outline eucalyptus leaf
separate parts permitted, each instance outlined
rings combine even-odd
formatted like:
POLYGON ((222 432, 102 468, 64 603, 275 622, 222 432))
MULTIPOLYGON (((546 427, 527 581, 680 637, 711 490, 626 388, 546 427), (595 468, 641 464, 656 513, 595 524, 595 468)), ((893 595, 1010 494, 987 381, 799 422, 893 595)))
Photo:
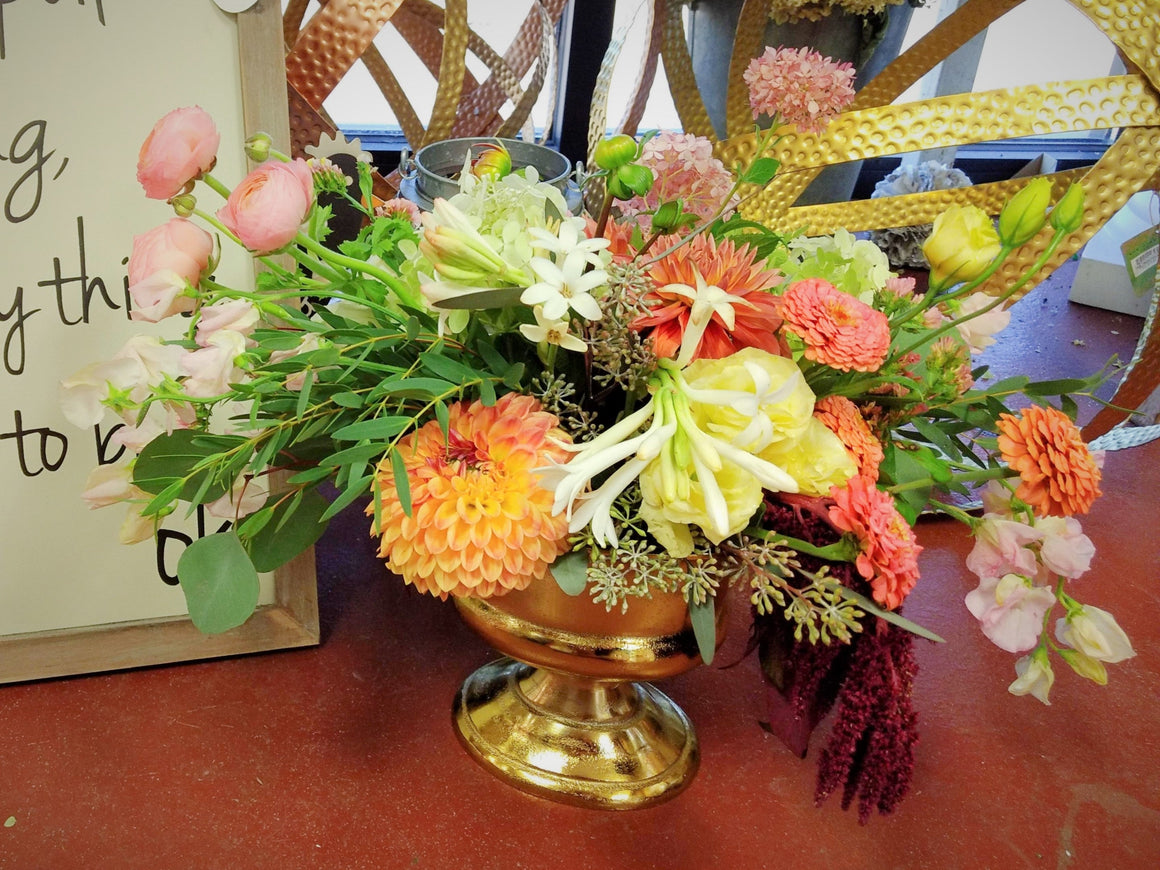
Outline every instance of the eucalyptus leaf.
POLYGON ((550 571, 561 590, 570 596, 578 596, 584 592, 587 582, 588 554, 584 551, 572 551, 561 556, 552 563, 550 571))
POLYGON ((220 633, 243 624, 256 609, 259 595, 258 573, 234 529, 205 536, 189 545, 179 559, 177 573, 191 619, 200 632, 210 634, 220 633))
POLYGON ((157 436, 144 447, 133 466, 133 482, 146 493, 156 495, 169 490, 176 483, 181 483, 180 498, 191 502, 198 493, 203 502, 214 501, 227 491, 236 475, 251 457, 245 450, 239 450, 215 471, 204 468, 198 469, 199 463, 215 455, 245 444, 247 439, 236 436, 215 436, 210 438, 189 429, 179 429, 172 432, 157 436), (210 485, 202 489, 207 476, 212 478, 210 485))
POLYGON ((693 603, 689 604, 690 619, 700 654, 705 665, 711 664, 716 652, 716 633, 715 600, 713 596, 706 596, 704 603, 699 604, 693 603))
POLYGON ((330 503, 315 489, 300 491, 295 499, 280 501, 273 495, 270 500, 273 505, 270 518, 252 536, 246 544, 254 566, 260 572, 272 571, 296 556, 318 540, 328 525, 322 518, 330 503))

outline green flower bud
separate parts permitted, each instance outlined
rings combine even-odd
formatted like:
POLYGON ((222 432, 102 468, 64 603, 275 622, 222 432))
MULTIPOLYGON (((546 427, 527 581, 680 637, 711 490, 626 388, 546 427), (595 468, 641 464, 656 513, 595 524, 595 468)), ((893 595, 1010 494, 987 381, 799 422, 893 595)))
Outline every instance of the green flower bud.
POLYGON ((1070 233, 1078 229, 1083 222, 1084 208, 1084 191, 1082 185, 1078 183, 1072 183, 1053 209, 1050 214, 1050 222, 1052 227, 1057 230, 1070 233))
POLYGON ((606 170, 615 170, 634 160, 637 155, 637 143, 632 137, 625 134, 619 134, 599 142, 594 150, 593 159, 597 166, 606 170))
POLYGON ((480 143, 474 147, 482 149, 480 154, 472 160, 470 173, 478 178, 490 178, 498 180, 510 174, 512 170, 512 162, 509 152, 502 145, 490 143, 480 143))
POLYGON ((197 203, 196 197, 190 193, 183 193, 174 197, 170 202, 177 216, 183 218, 188 218, 194 213, 197 203))
POLYGON ((652 187, 654 180, 652 171, 646 167, 638 164, 627 164, 618 168, 615 172, 615 178, 621 182, 634 196, 645 196, 652 187))
POLYGON ((269 159, 272 142, 271 137, 267 134, 263 132, 258 132, 248 138, 244 144, 246 154, 248 158, 258 163, 262 163, 269 159))
POLYGON ((672 200, 661 204, 652 216, 651 223, 653 230, 664 232, 673 230, 677 225, 681 217, 682 211, 679 201, 672 200))
POLYGON ((1033 179, 1009 200, 999 216, 997 232, 1004 245, 1013 248, 1023 245, 1037 234, 1046 222, 1046 212, 1050 204, 1052 184, 1048 178, 1040 176, 1033 179))
POLYGON ((1103 663, 1077 650, 1069 649, 1060 649, 1059 654, 1076 673, 1082 677, 1102 686, 1107 684, 1107 672, 1103 663))

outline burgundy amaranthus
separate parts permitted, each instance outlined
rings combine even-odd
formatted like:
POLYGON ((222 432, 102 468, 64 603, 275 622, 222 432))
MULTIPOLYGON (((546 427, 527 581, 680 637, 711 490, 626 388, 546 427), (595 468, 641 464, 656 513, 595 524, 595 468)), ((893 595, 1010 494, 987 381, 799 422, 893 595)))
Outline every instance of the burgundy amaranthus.
MULTIPOLYGON (((867 622, 865 632, 854 635, 850 644, 814 644, 793 639, 793 625, 778 614, 755 620, 754 635, 765 674, 771 683, 770 728, 793 752, 804 757, 812 728, 836 705, 837 711, 827 742, 819 758, 815 798, 819 805, 837 790, 842 790, 842 807, 847 810, 858 797, 860 823, 866 823, 876 808, 883 815, 891 813, 908 791, 912 773, 917 720, 911 701, 913 682, 917 671, 911 633, 877 619, 867 622)), ((767 506, 766 519, 770 526, 818 546, 835 542, 839 534, 815 513, 776 503, 767 506)), ((869 586, 848 563, 832 563, 831 574, 845 585, 869 595, 869 586)), ((803 566, 815 571, 822 563, 802 555, 803 566)))

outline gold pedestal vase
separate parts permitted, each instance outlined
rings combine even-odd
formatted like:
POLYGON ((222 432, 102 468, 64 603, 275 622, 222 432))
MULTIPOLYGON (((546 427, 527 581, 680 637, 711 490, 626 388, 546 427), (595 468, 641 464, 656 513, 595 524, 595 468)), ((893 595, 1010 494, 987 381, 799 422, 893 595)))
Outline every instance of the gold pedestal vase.
MULTIPOLYGON (((482 666, 463 683, 452 712, 457 735, 469 754, 493 773, 518 789, 557 801, 598 809, 632 809, 654 805, 674 797, 690 783, 699 765, 698 742, 691 721, 673 701, 645 681, 684 673, 702 662, 684 601, 680 594, 656 595, 650 600, 633 600, 625 614, 594 603, 585 595, 570 597, 550 579, 494 599, 456 598, 455 603, 463 619, 492 646, 509 657, 482 666)), ((718 615, 717 640, 722 639, 722 621, 718 615)))

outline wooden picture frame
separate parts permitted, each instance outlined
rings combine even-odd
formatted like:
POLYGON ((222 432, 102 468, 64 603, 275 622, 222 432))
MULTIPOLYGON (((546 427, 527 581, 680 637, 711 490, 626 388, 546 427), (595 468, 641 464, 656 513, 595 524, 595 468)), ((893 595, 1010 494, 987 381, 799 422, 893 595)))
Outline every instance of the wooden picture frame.
MULTIPOLYGON (((273 601, 262 605, 244 625, 215 636, 200 633, 186 615, 107 622, 93 625, 0 635, 0 684, 313 645, 319 642, 319 629, 313 547, 273 573, 273 601)), ((246 131, 266 131, 277 146, 289 151, 289 131, 280 4, 275 0, 261 0, 236 16, 242 120, 246 131)), ((0 583, 36 583, 37 579, 9 563, 0 567, 0 583)), ((99 16, 104 27, 106 11, 100 2, 81 8, 54 7, 58 15, 86 13, 99 16)), ((19 21, 14 19, 15 7, 8 7, 9 40, 19 38, 19 21)), ((84 554, 76 555, 76 571, 85 571, 84 554)), ((180 52, 181 40, 168 33, 174 52, 180 52)), ((215 17, 228 14, 201 0, 215 17)), ((148 70, 144 71, 142 87, 148 87, 148 70)), ((132 99, 130 94, 119 94, 121 99, 132 99)), ((153 30, 155 38, 164 31, 153 30)))

